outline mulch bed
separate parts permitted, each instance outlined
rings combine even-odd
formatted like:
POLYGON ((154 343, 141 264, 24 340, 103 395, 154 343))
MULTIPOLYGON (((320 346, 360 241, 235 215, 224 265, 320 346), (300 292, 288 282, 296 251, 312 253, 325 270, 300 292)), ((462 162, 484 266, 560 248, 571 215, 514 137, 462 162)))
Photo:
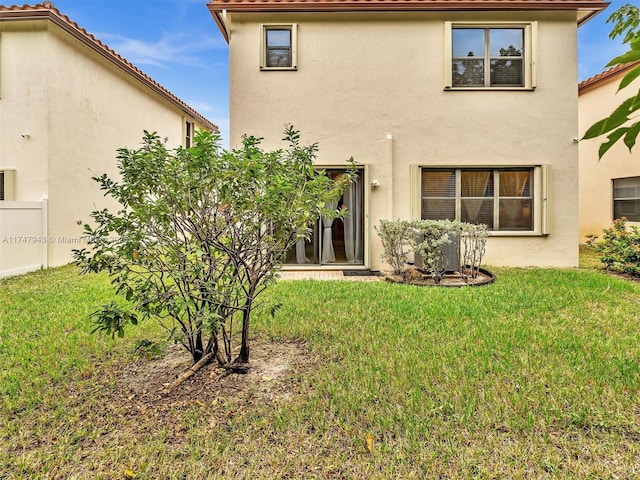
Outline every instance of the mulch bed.
POLYGON ((440 283, 436 283, 433 278, 420 272, 414 268, 407 271, 405 276, 401 275, 387 275, 386 280, 392 283, 396 283, 422 286, 445 287, 454 287, 477 286, 488 285, 495 281, 495 276, 490 272, 480 268, 477 276, 473 278, 470 277, 464 278, 457 272, 449 273, 445 274, 440 283))

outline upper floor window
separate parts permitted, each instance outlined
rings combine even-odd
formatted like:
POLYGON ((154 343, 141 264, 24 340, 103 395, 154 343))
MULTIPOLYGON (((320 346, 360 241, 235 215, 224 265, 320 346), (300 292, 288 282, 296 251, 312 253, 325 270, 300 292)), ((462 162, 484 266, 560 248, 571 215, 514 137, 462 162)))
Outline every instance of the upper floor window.
POLYGON ((472 23, 456 24, 446 23, 448 47, 447 64, 447 79, 446 84, 447 88, 476 89, 492 88, 497 89, 526 89, 535 87, 535 77, 534 70, 535 64, 534 45, 536 23, 518 24, 503 24, 487 25, 472 23))
POLYGON ((624 217, 633 222, 640 222, 640 177, 628 177, 628 178, 613 179, 613 218, 618 219, 624 217))
POLYGON ((262 43, 261 52, 261 61, 260 68, 263 70, 293 70, 297 69, 297 24, 263 24, 261 27, 262 43))
POLYGON ((194 130, 194 124, 191 122, 187 120, 186 122, 185 120, 185 148, 190 148, 192 145, 194 130))

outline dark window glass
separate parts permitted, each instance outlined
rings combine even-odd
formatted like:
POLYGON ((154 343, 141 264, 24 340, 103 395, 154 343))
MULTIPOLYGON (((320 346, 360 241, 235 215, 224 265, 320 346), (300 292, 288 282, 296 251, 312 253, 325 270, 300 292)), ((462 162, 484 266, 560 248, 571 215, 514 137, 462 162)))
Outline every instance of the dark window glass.
POLYGON ((614 206, 614 219, 625 217, 630 221, 640 222, 640 177, 629 177, 631 178, 614 179, 613 184, 614 190, 613 194, 614 206))
POLYGON ((487 225, 490 230, 510 231, 515 230, 531 231, 534 227, 532 188, 533 168, 519 170, 507 169, 426 169, 422 169, 421 201, 421 215, 423 219, 432 219, 436 220, 447 219, 451 220, 458 219, 463 222, 487 225))
POLYGON ((266 29, 266 67, 292 67, 292 62, 291 33, 291 29, 266 29))
POLYGON ((454 28, 452 32, 452 85, 458 87, 484 87, 488 86, 519 87, 524 86, 524 28, 454 28))

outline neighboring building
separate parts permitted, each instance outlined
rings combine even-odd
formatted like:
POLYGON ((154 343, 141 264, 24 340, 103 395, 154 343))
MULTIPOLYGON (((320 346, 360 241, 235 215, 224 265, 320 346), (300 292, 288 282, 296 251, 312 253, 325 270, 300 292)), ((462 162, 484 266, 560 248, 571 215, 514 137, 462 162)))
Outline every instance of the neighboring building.
POLYGON ((490 265, 576 266, 578 261, 578 165, 577 27, 608 5, 600 0, 465 0, 212 0, 208 6, 230 49, 230 86, 231 146, 238 145, 243 133, 264 137, 264 148, 280 148, 284 124, 293 124, 308 142, 319 142, 319 164, 338 176, 351 155, 361 167, 359 183, 341 200, 353 214, 347 221, 321 222, 313 226, 312 242, 290 254, 290 264, 311 267, 388 269, 379 259, 382 247, 374 229, 381 219, 450 218, 489 224, 491 231, 485 262, 490 265))
POLYGON ((90 176, 105 173, 116 175, 117 148, 139 146, 145 129, 166 138, 168 146, 188 145, 195 127, 217 132, 217 127, 60 12, 49 1, 33 6, 0 6, 0 199, 21 202, 44 201, 43 228, 37 236, 26 225, 28 215, 12 210, 31 203, 0 202, 0 272, 0 277, 39 266, 19 259, 35 247, 32 243, 43 243, 43 266, 57 266, 71 261, 71 249, 84 246, 79 241, 91 211, 111 205, 90 176))
MULTIPOLYGON (((580 241, 584 242, 588 234, 595 234, 601 237, 603 229, 611 226, 613 220, 624 216, 633 224, 640 222, 640 152, 637 145, 631 152, 621 140, 599 159, 598 152, 601 144, 607 140, 606 135, 595 139, 581 141, 579 147, 580 166, 579 173, 580 241)), ((636 79, 633 83, 618 92, 620 82, 626 73, 640 62, 636 62, 615 67, 586 80, 579 84, 580 138, 592 124, 608 116, 625 100, 636 94, 640 86, 640 79, 636 79)))

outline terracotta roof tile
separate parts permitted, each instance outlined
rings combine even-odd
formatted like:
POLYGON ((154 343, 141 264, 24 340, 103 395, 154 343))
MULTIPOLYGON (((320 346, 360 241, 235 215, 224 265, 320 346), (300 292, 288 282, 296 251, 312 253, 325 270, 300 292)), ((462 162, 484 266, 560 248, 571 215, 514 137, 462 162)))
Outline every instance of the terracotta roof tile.
POLYGON ((63 14, 49 1, 33 5, 25 4, 21 6, 15 5, 8 6, 0 4, 0 21, 13 19, 22 20, 41 18, 48 19, 69 33, 130 75, 153 90, 188 115, 196 119, 204 126, 218 132, 218 127, 138 68, 98 39, 93 35, 63 14))
POLYGON ((621 74, 640 64, 640 61, 633 62, 617 65, 585 80, 579 83, 578 87, 580 93, 605 82, 612 79, 616 76, 621 74))

